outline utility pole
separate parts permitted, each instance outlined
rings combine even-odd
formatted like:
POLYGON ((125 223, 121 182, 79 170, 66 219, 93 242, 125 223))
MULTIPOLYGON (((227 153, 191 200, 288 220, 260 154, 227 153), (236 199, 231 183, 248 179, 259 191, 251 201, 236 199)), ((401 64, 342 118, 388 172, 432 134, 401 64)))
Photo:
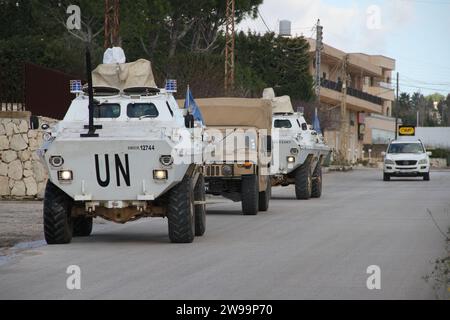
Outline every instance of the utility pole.
POLYGON ((348 59, 348 55, 345 55, 342 64, 342 68, 341 73, 343 78, 342 81, 342 96, 341 103, 340 126, 340 154, 342 162, 344 163, 347 161, 348 139, 348 131, 347 126, 348 122, 347 115, 347 77, 348 59))
POLYGON ((225 80, 224 85, 226 93, 230 93, 234 89, 235 71, 235 53, 234 55, 235 47, 235 0, 225 0, 227 5, 226 8, 226 31, 225 54, 225 80))
POLYGON ((105 49, 110 48, 114 46, 120 46, 119 39, 119 29, 120 25, 119 18, 119 6, 120 8, 119 0, 105 0, 105 5, 104 28, 105 34, 104 47, 105 49))
POLYGON ((318 112, 318 108, 320 108, 320 100, 321 78, 321 54, 323 47, 323 28, 320 24, 320 19, 318 19, 316 27, 316 41, 315 64, 315 68, 316 72, 315 81, 315 90, 317 101, 317 108, 316 106, 315 111, 316 117, 318 112))
POLYGON ((395 117, 395 140, 397 140, 398 136, 398 118, 399 100, 399 72, 397 72, 396 87, 396 103, 395 101, 396 106, 395 117))

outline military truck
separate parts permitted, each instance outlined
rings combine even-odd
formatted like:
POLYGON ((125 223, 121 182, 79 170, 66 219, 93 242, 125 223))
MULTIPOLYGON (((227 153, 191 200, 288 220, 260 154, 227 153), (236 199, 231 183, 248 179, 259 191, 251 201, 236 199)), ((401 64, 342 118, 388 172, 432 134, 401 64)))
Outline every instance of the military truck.
POLYGON ((205 231, 205 191, 202 170, 203 134, 202 129, 187 129, 181 112, 170 90, 158 89, 154 80, 150 62, 142 59, 133 63, 100 65, 92 74, 88 72, 88 89, 71 91, 77 94, 63 119, 55 127, 47 129, 46 140, 38 153, 47 169, 49 178, 46 188, 43 209, 45 238, 48 244, 60 244, 69 243, 73 237, 82 237, 91 235, 94 216, 120 223, 124 223, 144 217, 167 217, 169 238, 173 243, 188 243, 193 241, 195 236, 202 236, 205 231))
POLYGON ((270 165, 272 158, 271 150, 272 146, 271 133, 272 116, 270 102, 260 99, 226 98, 216 98, 212 99, 197 99, 196 101, 201 111, 207 127, 207 136, 214 148, 205 154, 205 166, 203 170, 206 184, 206 193, 217 196, 222 196, 236 202, 242 202, 242 211, 244 215, 255 215, 260 211, 267 211, 271 194, 270 171, 270 165))
POLYGON ((324 160, 330 152, 330 148, 325 145, 322 138, 313 130, 308 125, 302 114, 294 111, 289 96, 278 97, 267 95, 267 90, 265 98, 271 101, 273 114, 273 130, 272 130, 274 146, 273 153, 274 155, 271 168, 272 186, 288 186, 294 183, 295 187, 296 198, 301 199, 320 198, 322 194, 322 164, 324 160))

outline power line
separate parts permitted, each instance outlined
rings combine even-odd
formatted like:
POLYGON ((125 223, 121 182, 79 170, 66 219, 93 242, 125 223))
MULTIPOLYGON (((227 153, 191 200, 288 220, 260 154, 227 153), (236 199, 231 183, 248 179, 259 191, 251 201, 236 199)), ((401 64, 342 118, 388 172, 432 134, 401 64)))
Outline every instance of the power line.
POLYGON ((262 15, 259 10, 258 8, 257 11, 257 12, 260 18, 264 24, 267 29, 269 33, 273 31, 268 27, 268 26, 262 15))

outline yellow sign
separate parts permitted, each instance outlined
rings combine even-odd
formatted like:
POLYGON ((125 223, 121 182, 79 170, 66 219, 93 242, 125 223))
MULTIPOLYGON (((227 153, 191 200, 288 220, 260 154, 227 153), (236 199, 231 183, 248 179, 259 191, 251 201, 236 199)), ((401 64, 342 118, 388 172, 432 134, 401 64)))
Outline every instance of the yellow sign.
POLYGON ((400 136, 415 136, 415 127, 413 126, 400 126, 398 131, 400 136))

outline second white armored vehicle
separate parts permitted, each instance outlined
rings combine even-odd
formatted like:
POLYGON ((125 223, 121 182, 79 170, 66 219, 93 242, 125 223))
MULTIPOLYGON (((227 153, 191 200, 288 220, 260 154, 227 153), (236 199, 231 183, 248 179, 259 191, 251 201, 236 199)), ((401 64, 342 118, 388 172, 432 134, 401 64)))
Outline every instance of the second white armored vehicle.
POLYGON ((322 164, 324 160, 330 152, 330 148, 324 144, 322 137, 318 135, 315 131, 310 129, 302 114, 294 112, 289 97, 286 96, 277 98, 273 97, 271 99, 274 113, 273 118, 273 159, 271 168, 272 186, 287 186, 295 184, 296 199, 302 199, 319 198, 322 194, 322 164))
POLYGON ((203 142, 201 129, 187 129, 183 117, 172 94, 164 89, 157 89, 153 78, 150 61, 139 60, 133 63, 101 65, 93 72, 93 81, 89 79, 91 73, 88 71, 89 94, 79 92, 62 121, 47 132, 46 141, 39 151, 41 158, 48 170, 49 180, 45 191, 44 208, 44 226, 45 238, 48 244, 58 244, 69 243, 73 236, 88 236, 92 232, 93 217, 100 217, 119 223, 123 223, 145 217, 168 217, 169 240, 176 243, 188 243, 205 233, 205 196, 204 179, 201 171, 203 142))

